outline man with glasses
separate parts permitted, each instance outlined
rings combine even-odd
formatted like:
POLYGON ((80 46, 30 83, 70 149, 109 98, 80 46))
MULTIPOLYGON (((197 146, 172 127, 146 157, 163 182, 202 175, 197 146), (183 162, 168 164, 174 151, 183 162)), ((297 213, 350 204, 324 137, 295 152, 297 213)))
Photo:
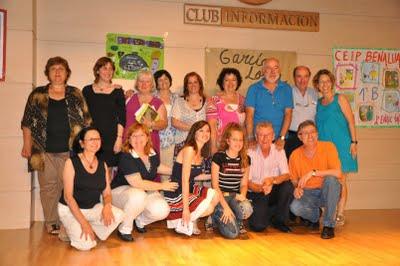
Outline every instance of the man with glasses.
POLYGON ((278 149, 283 149, 284 147, 287 134, 291 121, 293 105, 292 90, 290 86, 287 83, 280 80, 281 74, 279 61, 275 58, 267 58, 264 62, 262 70, 264 75, 264 78, 250 86, 246 96, 246 126, 247 136, 250 146, 255 146, 254 128, 259 122, 266 121, 271 121, 276 138, 275 143, 278 149))
POLYGON ((298 136, 303 143, 303 145, 295 150, 292 154, 289 160, 290 177, 294 187, 294 199, 290 206, 290 210, 294 215, 299 216, 308 221, 312 224, 312 228, 319 229, 320 209, 323 206, 325 209, 322 221, 323 223, 323 229, 321 233, 321 238, 326 239, 333 238, 334 234, 336 207, 339 199, 341 188, 340 180, 342 175, 340 162, 337 151, 333 143, 329 142, 318 141, 318 134, 316 126, 312 120, 307 120, 299 124, 298 131, 298 136))
POLYGON ((294 105, 291 123, 289 129, 285 147, 286 153, 287 158, 289 158, 292 152, 297 148, 303 144, 297 136, 297 130, 300 123, 307 120, 315 120, 316 109, 318 97, 318 92, 313 88, 308 87, 309 82, 311 73, 309 67, 300 65, 294 68, 293 73, 294 82, 295 84, 292 88, 292 90, 294 105))
POLYGON ((257 144, 254 150, 249 150, 249 155, 251 158, 251 162, 249 178, 249 191, 246 196, 252 201, 253 209, 253 213, 249 219, 249 224, 250 230, 257 231, 262 231, 270 224, 277 229, 283 232, 290 232, 291 230, 286 224, 289 212, 289 206, 292 199, 293 186, 289 178, 289 172, 286 155, 283 149, 278 150, 273 142, 275 136, 272 123, 268 122, 259 122, 256 127, 256 138, 257 144))

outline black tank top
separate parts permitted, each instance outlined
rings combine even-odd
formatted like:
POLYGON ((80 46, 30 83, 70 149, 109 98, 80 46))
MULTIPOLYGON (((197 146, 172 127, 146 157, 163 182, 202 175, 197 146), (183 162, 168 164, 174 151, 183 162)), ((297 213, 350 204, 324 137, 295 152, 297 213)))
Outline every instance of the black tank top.
MULTIPOLYGON (((80 209, 91 209, 95 205, 100 202, 100 197, 106 186, 106 179, 104 163, 101 159, 98 162, 98 166, 96 172, 92 174, 86 171, 79 157, 76 155, 71 158, 75 172, 74 184, 73 191, 73 196, 77 203, 80 209)), ((67 205, 64 199, 63 192, 59 202, 65 205, 67 205)))

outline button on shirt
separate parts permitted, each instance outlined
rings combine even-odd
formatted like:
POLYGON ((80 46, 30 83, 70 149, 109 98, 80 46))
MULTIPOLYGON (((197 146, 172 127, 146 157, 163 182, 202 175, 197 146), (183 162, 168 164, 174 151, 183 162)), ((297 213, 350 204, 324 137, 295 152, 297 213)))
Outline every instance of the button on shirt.
POLYGON ((314 121, 315 119, 317 102, 318 100, 318 93, 315 89, 311 88, 307 88, 304 97, 301 93, 299 89, 293 85, 292 90, 294 105, 291 124, 289 130, 293 131, 297 131, 298 127, 300 123, 306 120, 310 120, 314 121))
POLYGON ((280 134, 285 114, 285 109, 289 108, 292 109, 293 105, 292 89, 287 83, 279 80, 277 85, 275 89, 272 94, 264 85, 264 79, 262 79, 255 83, 250 86, 247 93, 246 98, 245 106, 254 108, 254 119, 253 117, 254 131, 257 124, 262 121, 268 121, 272 123, 275 135, 277 138, 280 134))
POLYGON ((276 176, 289 173, 289 170, 287 160, 284 149, 278 151, 273 143, 271 147, 269 155, 265 158, 262 153, 262 152, 258 144, 255 150, 249 150, 249 155, 251 159, 251 162, 249 180, 256 184, 262 184, 265 178, 268 177, 276 176))

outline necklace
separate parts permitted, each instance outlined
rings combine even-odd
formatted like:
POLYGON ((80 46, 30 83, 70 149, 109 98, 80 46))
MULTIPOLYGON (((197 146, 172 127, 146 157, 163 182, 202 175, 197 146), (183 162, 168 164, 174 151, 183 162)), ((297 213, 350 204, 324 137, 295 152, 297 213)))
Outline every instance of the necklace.
POLYGON ((84 159, 89 165, 89 169, 93 169, 96 158, 96 156, 94 156, 92 162, 89 162, 89 161, 86 157, 82 151, 82 156, 84 159))

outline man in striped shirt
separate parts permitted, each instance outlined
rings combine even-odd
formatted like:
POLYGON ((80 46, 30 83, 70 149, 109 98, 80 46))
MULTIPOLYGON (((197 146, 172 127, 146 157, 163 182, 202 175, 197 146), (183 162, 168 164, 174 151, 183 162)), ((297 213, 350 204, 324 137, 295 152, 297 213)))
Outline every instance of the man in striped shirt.
POLYGON ((292 200, 293 186, 290 181, 289 170, 286 156, 284 150, 278 150, 272 142, 275 137, 273 127, 270 122, 261 122, 256 125, 256 138, 257 144, 254 150, 249 150, 249 154, 251 161, 249 180, 249 187, 248 198, 252 201, 253 213, 249 220, 249 226, 252 231, 262 231, 271 224, 277 229, 283 232, 290 232, 291 230, 285 223, 288 218, 289 212, 289 206, 292 200))

